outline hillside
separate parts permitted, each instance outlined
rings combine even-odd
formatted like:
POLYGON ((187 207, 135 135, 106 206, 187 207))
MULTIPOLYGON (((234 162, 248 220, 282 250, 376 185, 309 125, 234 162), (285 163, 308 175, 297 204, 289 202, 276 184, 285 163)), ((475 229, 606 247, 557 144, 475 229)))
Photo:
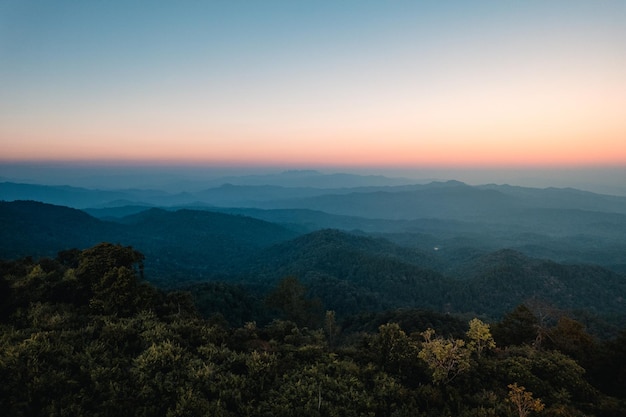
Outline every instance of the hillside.
POLYGON ((243 263, 258 249, 295 237, 296 233, 277 225, 248 217, 201 211, 182 210, 173 212, 157 209, 151 209, 138 214, 125 217, 116 222, 98 220, 79 210, 31 201, 0 202, 0 242, 0 259, 10 259, 22 256, 55 256, 59 251, 71 248, 85 248, 103 241, 117 242, 134 247, 147 256, 146 271, 152 281, 165 285, 175 285, 179 282, 205 280, 220 274, 231 273, 232 269, 243 263))
POLYGON ((591 314, 618 316, 626 320, 626 277, 597 266, 587 265, 571 265, 559 264, 553 261, 530 258, 518 252, 510 250, 501 250, 477 258, 463 267, 468 279, 458 284, 454 294, 456 305, 467 311, 473 311, 493 316, 497 316, 517 305, 534 300, 545 302, 554 307, 570 311, 585 311, 591 314))
POLYGON ((147 270, 164 285, 176 285, 181 282, 198 281, 213 279, 218 276, 232 274, 261 248, 295 237, 296 233, 278 225, 249 217, 204 211, 189 210, 167 211, 156 208, 120 219, 120 223, 126 225, 127 241, 154 261, 145 263, 147 270))
POLYGON ((626 316, 623 312, 626 299, 626 277, 599 266, 585 265, 566 265, 547 260, 532 258, 512 250, 502 250, 483 254, 478 251, 468 251, 455 260, 448 260, 437 252, 410 250, 385 240, 353 235, 335 230, 323 230, 298 237, 291 241, 281 243, 261 252, 247 275, 247 279, 263 283, 272 283, 285 276, 296 276, 302 280, 314 296, 319 297, 326 307, 344 314, 409 307, 430 309, 443 312, 470 313, 492 317, 498 317, 520 304, 535 300, 565 311, 580 311, 609 318, 616 324, 626 324, 626 316), (450 262, 457 262, 455 271, 448 271, 450 262))
POLYGON ((562 264, 542 258, 528 256, 513 250, 491 250, 487 247, 474 247, 471 240, 458 239, 455 246, 432 247, 432 235, 409 234, 411 243, 399 245, 383 238, 326 229, 303 235, 280 225, 249 217, 202 210, 176 210, 151 209, 110 222, 96 219, 78 210, 41 203, 21 202, 0 203, 1 238, 0 257, 5 259, 23 256, 54 256, 59 251, 75 247, 81 249, 103 240, 132 246, 146 256, 145 267, 146 278, 162 287, 182 287, 193 283, 214 282, 237 283, 262 294, 284 277, 294 276, 306 285, 311 296, 318 297, 326 309, 332 309, 343 315, 400 308, 423 308, 441 312, 470 313, 492 317, 499 317, 519 304, 532 300, 540 300, 560 309, 585 311, 589 314, 603 317, 619 326, 626 320, 623 303, 626 298, 626 277, 602 267, 582 264, 562 264))
POLYGON ((118 241, 123 234, 123 226, 98 220, 79 210, 61 206, 30 201, 24 201, 6 202, 0 201, 0 259, 9 259, 27 256, 55 256, 58 251, 70 248, 84 248, 92 246, 102 241, 118 241))
POLYGON ((407 250, 384 240, 352 235, 335 230, 324 230, 305 235, 288 242, 281 243, 263 251, 256 257, 247 275, 250 280, 263 283, 272 283, 285 276, 295 276, 302 280, 313 295, 321 299, 325 307, 343 313, 353 313, 361 311, 374 311, 405 306, 418 306, 439 309, 439 304, 447 279, 431 268, 437 264, 436 260, 421 252, 407 250))

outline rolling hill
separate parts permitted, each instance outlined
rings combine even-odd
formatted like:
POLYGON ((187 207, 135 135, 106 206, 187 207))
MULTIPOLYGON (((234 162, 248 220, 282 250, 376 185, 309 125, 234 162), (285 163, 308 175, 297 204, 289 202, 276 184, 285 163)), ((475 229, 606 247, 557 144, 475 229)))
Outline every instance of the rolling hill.
POLYGON ((379 311, 401 308, 421 308, 447 313, 469 313, 496 318, 527 300, 539 300, 560 309, 580 310, 610 319, 623 327, 625 323, 626 276, 602 267, 578 263, 564 264, 538 257, 531 257, 512 249, 491 250, 471 246, 472 241, 458 241, 456 247, 446 246, 432 250, 432 235, 416 234, 409 235, 412 244, 399 245, 383 238, 328 229, 303 234, 277 224, 250 217, 202 210, 176 210, 150 209, 112 221, 100 220, 76 209, 29 201, 0 202, 0 258, 8 259, 23 256, 54 256, 58 251, 74 247, 85 248, 103 240, 132 246, 146 255, 145 274, 147 279, 163 287, 180 287, 195 283, 220 281, 239 284, 262 293, 271 289, 282 277, 296 276, 308 287, 311 295, 320 298, 325 307, 344 315, 368 311, 379 311))
POLYGON ((55 256, 58 251, 73 248, 83 249, 103 241, 132 246, 146 255, 146 272, 152 281, 165 285, 176 285, 180 281, 198 281, 221 274, 230 273, 259 249, 295 237, 296 233, 278 225, 248 217, 192 210, 169 211, 158 209, 150 209, 141 213, 125 217, 116 222, 99 220, 79 210, 31 201, 0 202, 0 242, 0 258, 8 259, 24 256, 55 256))

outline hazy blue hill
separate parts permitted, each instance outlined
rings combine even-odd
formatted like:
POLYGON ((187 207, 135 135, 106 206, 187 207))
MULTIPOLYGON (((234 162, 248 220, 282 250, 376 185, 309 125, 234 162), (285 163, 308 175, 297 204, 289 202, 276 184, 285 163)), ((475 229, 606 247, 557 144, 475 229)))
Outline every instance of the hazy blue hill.
POLYGON ((418 185, 378 188, 335 190, 323 195, 306 198, 294 198, 260 204, 262 208, 304 208, 322 211, 331 214, 381 219, 410 219, 431 218, 497 222, 515 222, 517 214, 537 215, 531 210, 567 210, 626 214, 626 197, 610 196, 570 189, 549 188, 545 189, 493 185, 481 186, 472 186, 456 181, 449 181, 418 185))
POLYGON ((333 215, 319 211, 304 209, 268 209, 246 208, 213 208, 206 209, 229 214, 243 215, 279 224, 294 230, 306 233, 328 228, 347 230, 353 230, 357 229, 369 231, 378 227, 384 230, 388 227, 386 220, 376 221, 350 216, 343 216, 333 215))
POLYGON ((517 198, 524 203, 525 206, 547 208, 573 209, 600 212, 609 212, 626 214, 626 197, 599 194, 570 188, 534 188, 504 185, 500 185, 488 184, 490 185, 479 186, 476 188, 494 190, 517 198))
POLYGON ((120 223, 129 225, 131 230, 147 235, 157 236, 163 239, 172 239, 176 238, 185 239, 190 242, 199 239, 217 237, 245 243, 258 247, 268 246, 278 242, 290 239, 296 236, 294 232, 275 224, 250 217, 205 211, 185 209, 174 211, 153 208, 119 219, 120 223))
POLYGON ((119 220, 120 218, 136 214, 154 207, 147 205, 131 205, 121 205, 112 207, 98 208, 93 208, 83 209, 83 211, 96 218, 106 220, 119 220))
MULTIPOLYGON (((455 268, 466 260, 464 253, 493 251, 503 248, 512 248, 533 257, 548 258, 559 262, 599 264, 621 273, 626 272, 626 215, 618 212, 582 210, 570 199, 562 203, 562 208, 539 207, 545 199, 545 206, 558 205, 559 198, 541 197, 545 195, 559 194, 561 190, 555 189, 540 190, 520 187, 494 186, 490 193, 510 192, 508 203, 498 206, 479 196, 472 200, 475 207, 486 206, 475 211, 484 213, 465 220, 442 217, 452 212, 461 213, 468 208, 456 191, 471 195, 476 189, 455 181, 403 187, 391 187, 395 191, 355 194, 365 201, 374 201, 377 206, 385 205, 387 212, 398 213, 410 206, 410 201, 395 201, 390 195, 447 193, 452 192, 457 194, 455 203, 449 198, 445 203, 448 209, 439 211, 431 217, 408 219, 369 218, 350 215, 340 215, 307 208, 285 209, 233 208, 209 206, 198 202, 192 208, 247 216, 279 224, 299 233, 306 233, 327 228, 332 228, 357 233, 376 234, 403 246, 428 251, 439 248, 437 255, 449 265, 444 271, 454 273, 455 268)), ((141 207, 90 209, 85 211, 102 218, 141 211, 141 207)), ((596 198, 619 202, 620 198, 570 190, 563 190, 566 196, 583 197, 579 206, 595 205, 586 200, 596 198)), ((348 195, 335 194, 322 197, 342 201, 347 211, 362 211, 363 202, 348 195)), ((426 201, 419 204, 437 204, 437 198, 423 197, 426 201)), ((415 208, 411 215, 426 214, 415 208)), ((620 209, 615 202, 613 210, 620 209)))
POLYGON ((77 208, 99 205, 108 201, 127 198, 129 195, 115 191, 99 191, 76 187, 64 186, 49 186, 33 184, 25 184, 8 182, 0 183, 0 198, 6 201, 27 200, 31 200, 72 207, 77 208))
POLYGON ((14 258, 24 256, 54 256, 59 251, 72 248, 83 249, 104 241, 132 246, 146 255, 146 277, 163 285, 177 285, 182 282, 208 280, 222 274, 230 273, 241 266, 259 249, 295 237, 297 233, 275 224, 248 217, 192 210, 167 211, 159 209, 152 209, 112 222, 99 220, 79 210, 32 201, 0 202, 0 258, 14 258))
MULTIPOLYGON (((317 196, 332 193, 346 194, 357 191, 398 190, 412 189, 416 186, 408 185, 396 186, 384 185, 365 185, 358 187, 339 187, 330 180, 327 188, 322 188, 307 186, 293 186, 258 184, 252 185, 241 185, 229 183, 222 183, 214 187, 191 191, 179 191, 175 193, 151 189, 132 189, 104 190, 65 186, 53 186, 5 182, 0 184, 0 198, 7 201, 22 200, 32 200, 78 208, 86 208, 91 209, 119 207, 129 205, 147 205, 168 207, 195 204, 226 206, 258 207, 269 201, 317 196)), ((365 181, 356 181, 360 184, 365 184, 365 181)))
POLYGON ((228 206, 254 207, 261 202, 286 199, 289 198, 299 198, 320 195, 328 192, 328 190, 305 187, 288 187, 268 185, 257 185, 253 186, 243 185, 235 185, 228 183, 215 188, 211 188, 198 192, 194 194, 197 200, 215 205, 228 206))
POLYGON ((16 201, 14 202, 0 202, 0 258, 8 259, 26 256, 55 256, 58 251, 73 248, 84 248, 92 246, 102 241, 117 241, 122 232, 122 227, 117 224, 100 221, 81 211, 71 208, 32 201, 16 201))
POLYGON ((545 232, 554 233, 560 235, 567 234, 572 235, 584 232, 594 232, 604 235, 608 233, 613 233, 621 235, 626 231, 626 214, 606 211, 593 211, 574 208, 528 208, 516 211, 517 217, 511 220, 511 223, 521 225, 528 228, 542 228, 545 232), (545 230, 547 226, 551 230, 545 230))
POLYGON ((299 200, 318 197, 341 195, 351 195, 355 193, 371 193, 382 192, 389 193, 402 192, 423 189, 423 185, 402 185, 394 186, 384 185, 380 186, 372 185, 353 187, 335 187, 330 183, 328 188, 308 187, 290 187, 279 185, 239 185, 227 183, 215 187, 192 193, 197 200, 211 205, 225 207, 254 207, 259 208, 286 205, 288 208, 299 200))
POLYGON ((400 219, 409 220, 423 218, 448 218, 465 220, 488 216, 494 213, 513 209, 517 204, 516 199, 494 190, 483 190, 454 181, 445 183, 433 183, 407 191, 394 191, 354 192, 347 194, 331 194, 303 199, 296 199, 284 201, 279 201, 267 204, 266 208, 306 208, 323 211, 332 214, 354 216, 379 219, 400 219))
MULTIPOLYGON (((18 200, 33 200, 79 208, 109 208, 133 205, 168 207, 179 207, 185 205, 195 205, 265 209, 303 209, 321 211, 329 214, 381 220, 405 220, 432 219, 459 220, 486 223, 498 223, 507 226, 523 226, 536 219, 543 219, 536 210, 571 210, 570 215, 576 210, 600 213, 614 213, 626 215, 626 197, 607 196, 578 190, 549 188, 543 189, 497 185, 471 186, 457 181, 435 182, 424 184, 376 185, 384 182, 376 181, 368 185, 362 180, 362 185, 355 187, 338 187, 332 184, 327 188, 305 186, 221 184, 217 187, 173 194, 158 190, 129 189, 117 190, 96 190, 72 187, 8 183, 0 183, 0 198, 7 201, 18 200)), ((390 225, 389 231, 397 231, 397 225, 390 225)), ((375 231, 382 231, 378 223, 375 231)))
POLYGON ((391 186, 411 184, 416 181, 406 178, 395 178, 379 175, 361 175, 342 173, 327 174, 314 170, 288 170, 280 173, 257 175, 231 176, 218 178, 211 181, 213 186, 217 186, 227 183, 238 185, 252 186, 257 185, 265 185, 289 187, 309 187, 325 189, 333 188, 348 188, 368 186, 391 186))
POLYGON ((185 194, 171 195, 162 191, 156 190, 133 189, 119 190, 103 190, 66 186, 53 186, 5 182, 0 184, 0 199, 6 201, 29 200, 37 201, 76 208, 101 207, 112 207, 132 204, 149 205, 154 204, 158 205, 183 204, 193 201, 191 197, 185 194))

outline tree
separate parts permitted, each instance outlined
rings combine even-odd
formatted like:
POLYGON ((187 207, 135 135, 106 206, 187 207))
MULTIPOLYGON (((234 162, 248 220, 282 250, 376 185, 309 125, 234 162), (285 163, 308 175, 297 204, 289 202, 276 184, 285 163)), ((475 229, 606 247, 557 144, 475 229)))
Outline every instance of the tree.
POLYGON ((531 392, 526 391, 525 387, 516 385, 518 384, 516 383, 507 385, 509 389, 507 401, 512 404, 519 417, 526 417, 532 412, 539 412, 543 410, 545 406, 540 399, 535 399, 531 392))
POLYGON ((464 372, 470 368, 470 351, 465 345, 463 340, 450 338, 434 337, 435 331, 430 328, 420 334, 425 338, 421 349, 418 354, 419 358, 425 361, 432 372, 433 381, 438 384, 448 384, 460 373, 464 372))
POLYGON ((99 282, 106 273, 114 268, 124 267, 139 273, 141 279, 143 276, 143 265, 144 255, 130 247, 126 247, 105 242, 85 250, 80 254, 78 266, 76 272, 77 277, 87 283, 92 284, 99 282))
POLYGON ((537 338, 539 326, 539 320, 527 306, 521 304, 512 311, 505 315, 504 318, 493 326, 492 331, 493 336, 497 344, 501 346, 531 344, 535 342, 537 338))
POLYGON ((397 323, 389 323, 379 326, 379 333, 373 338, 372 345, 376 353, 377 361, 382 370, 386 372, 393 372, 399 374, 403 373, 403 368, 409 367, 414 360, 417 351, 417 347, 414 342, 400 327, 397 323))
POLYGON ((474 317, 469 323, 469 329, 466 334, 470 340, 468 347, 476 352, 478 357, 480 358, 484 349, 493 349, 496 345, 490 331, 489 325, 474 317))
POLYGON ((583 324, 567 317, 563 315, 559 320, 556 326, 549 329, 546 333, 547 341, 546 345, 550 348, 555 348, 576 360, 583 365, 588 365, 593 354, 597 349, 596 344, 592 336, 587 333, 583 324))

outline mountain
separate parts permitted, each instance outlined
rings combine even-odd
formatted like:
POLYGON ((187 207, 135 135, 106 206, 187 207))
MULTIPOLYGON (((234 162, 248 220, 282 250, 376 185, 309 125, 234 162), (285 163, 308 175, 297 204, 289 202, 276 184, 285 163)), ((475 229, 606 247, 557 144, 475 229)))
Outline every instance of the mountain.
MULTIPOLYGON (((226 184, 193 192, 173 194, 151 190, 102 191, 63 187, 48 187, 4 183, 0 186, 1 198, 29 195, 55 201, 67 199, 80 206, 87 201, 95 202, 85 211, 99 218, 109 220, 142 211, 148 207, 160 207, 173 211, 185 208, 244 215, 279 224, 297 233, 306 233, 327 228, 333 228, 358 233, 374 233, 398 243, 423 250, 438 248, 451 259, 470 248, 488 252, 509 247, 535 257, 549 258, 559 262, 600 264, 619 272, 626 272, 626 197, 608 196, 571 189, 542 189, 504 185, 471 186, 457 181, 424 184, 374 185, 366 187, 325 189, 309 187, 290 187, 271 185, 242 185, 226 184)), ((292 172, 279 176, 288 178, 319 177, 317 172, 292 172)))
POLYGON ((370 186, 392 186, 414 184, 416 180, 405 178, 388 177, 381 175, 361 175, 342 173, 338 173, 326 174, 316 170, 289 170, 278 173, 259 175, 232 176, 220 177, 207 183, 213 186, 218 186, 226 183, 244 186, 255 186, 264 185, 288 187, 298 187, 327 189, 342 188, 350 188, 370 186))
POLYGON ((619 316, 623 320, 626 316, 626 277, 601 267, 590 265, 566 265, 543 259, 530 258, 514 250, 500 250, 477 258, 464 267, 469 279, 458 283, 453 293, 456 300, 456 307, 493 316, 497 316, 522 303, 532 300, 540 300, 555 307, 568 310, 584 310, 590 313, 619 316))
POLYGON ((249 217, 190 210, 169 211, 152 209, 120 219, 115 222, 99 220, 77 209, 30 201, 0 202, 0 259, 8 259, 26 256, 55 256, 59 251, 71 248, 83 249, 104 241, 132 246, 146 255, 145 270, 148 278, 163 285, 177 285, 182 282, 189 282, 214 278, 220 274, 231 273, 258 250, 295 237, 297 233, 278 225, 249 217))
POLYGON ((266 209, 304 209, 321 211, 330 214, 374 219, 407 220, 430 218, 496 223, 509 222, 521 215, 531 219, 537 216, 537 210, 564 210, 619 214, 626 215, 626 197, 610 196, 570 189, 541 189, 503 185, 470 186, 457 181, 437 182, 426 184, 376 185, 375 181, 366 186, 348 187, 330 186, 326 188, 264 184, 242 185, 227 183, 197 191, 170 193, 164 191, 136 189, 110 190, 98 190, 61 186, 47 186, 28 184, 0 183, 0 198, 7 201, 20 200, 33 200, 79 208, 107 208, 131 205, 170 207, 186 205, 195 205, 266 209))
POLYGON ((1 182, 0 187, 0 199, 6 201, 30 200, 76 208, 123 206, 132 204, 147 205, 162 205, 183 204, 193 202, 193 198, 183 193, 177 194, 171 194, 157 190, 134 189, 116 190, 104 190, 65 186, 53 186, 7 182, 1 182))
POLYGON ((310 295, 321 299, 325 307, 343 315, 400 308, 423 308, 441 312, 468 313, 490 317, 498 317, 521 303, 536 299, 560 309, 584 311, 610 319, 623 328, 626 293, 626 276, 599 266, 561 263, 529 256, 511 249, 491 251, 458 243, 456 247, 430 247, 432 236, 412 234, 413 245, 398 245, 386 239, 329 229, 302 234, 277 224, 245 216, 200 210, 186 209, 171 211, 153 208, 113 221, 99 220, 79 210, 31 201, 0 202, 0 260, 25 256, 52 256, 64 249, 89 247, 102 240, 129 245, 145 254, 145 278, 163 287, 179 287, 199 282, 220 281, 244 285, 261 293, 268 291, 282 278, 294 275, 309 288, 310 295))
POLYGON ((626 214, 626 197, 600 194, 579 190, 572 188, 534 188, 505 185, 490 184, 476 187, 476 188, 487 190, 494 190, 506 195, 509 195, 523 202, 525 206, 532 207, 539 207, 547 209, 572 209, 599 212, 619 213, 626 214))
POLYGON ((454 276, 445 272, 449 261, 438 252, 423 252, 396 245, 384 239, 353 235, 335 230, 323 230, 301 236, 260 251, 247 274, 248 280, 267 285, 287 276, 297 276, 309 289, 312 296, 319 297, 326 307, 344 315, 365 311, 379 311, 401 308, 418 308, 444 312, 469 313, 491 317, 500 317, 520 304, 538 300, 557 309, 572 311, 586 311, 590 314, 611 317, 623 327, 626 316, 623 312, 626 301, 626 277, 602 267, 590 265, 566 265, 543 259, 533 258, 513 250, 502 250, 485 253, 470 251, 457 261, 458 268, 454 276))
POLYGON ((170 281, 191 281, 212 279, 221 274, 232 274, 258 250, 295 237, 296 233, 278 225, 252 218, 205 211, 181 210, 172 212, 159 209, 151 209, 122 219, 119 222, 126 225, 127 241, 147 256, 146 271, 151 271, 154 276, 161 276, 170 281))
POLYGON ((231 205, 255 207, 258 201, 308 197, 322 195, 332 191, 344 193, 362 189, 387 189, 394 186, 407 186, 412 180, 379 176, 365 176, 349 174, 322 174, 316 171, 287 171, 280 174, 227 177, 179 183, 174 192, 171 185, 161 189, 128 188, 120 189, 97 189, 66 186, 10 182, 0 182, 0 199, 7 201, 24 200, 31 200, 79 208, 104 208, 131 205, 176 206, 198 203, 227 206, 231 205))
POLYGON ((54 256, 59 251, 71 248, 86 248, 94 245, 102 241, 118 241, 119 236, 123 235, 123 227, 115 223, 111 223, 98 220, 79 210, 66 207, 31 201, 24 201, 6 202, 0 201, 0 258, 8 259, 29 256, 39 257, 44 256, 54 256))
POLYGON ((512 216, 530 210, 547 209, 593 211, 607 213, 626 214, 626 197, 608 196, 568 189, 539 189, 504 186, 472 186, 456 181, 449 181, 404 187, 390 187, 386 189, 368 190, 352 190, 346 193, 332 192, 320 196, 305 198, 295 198, 262 204, 262 208, 304 208, 322 211, 332 214, 384 219, 399 219, 438 218, 489 222, 510 221, 512 216))
POLYGON ((259 253, 253 262, 247 276, 256 281, 272 283, 286 276, 297 276, 310 288, 312 294, 320 298, 326 307, 341 313, 382 310, 390 308, 417 306, 439 310, 442 307, 439 303, 443 296, 448 279, 431 268, 438 262, 425 253, 400 247, 385 240, 353 235, 335 230, 323 230, 301 236, 293 240, 275 245, 259 253))

